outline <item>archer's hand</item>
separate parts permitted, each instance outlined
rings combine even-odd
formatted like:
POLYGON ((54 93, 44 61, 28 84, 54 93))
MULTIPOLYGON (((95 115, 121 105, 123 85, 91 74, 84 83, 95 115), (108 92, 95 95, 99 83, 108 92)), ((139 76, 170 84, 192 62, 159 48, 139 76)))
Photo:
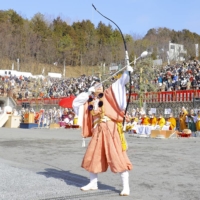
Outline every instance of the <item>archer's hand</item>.
POLYGON ((126 70, 131 73, 133 72, 133 68, 129 65, 130 66, 127 66, 126 70))
POLYGON ((88 90, 88 94, 91 95, 94 91, 95 93, 95 89, 94 86, 90 87, 88 90))
POLYGON ((125 121, 128 122, 130 122, 130 118, 127 114, 126 116, 123 117, 125 117, 125 121))

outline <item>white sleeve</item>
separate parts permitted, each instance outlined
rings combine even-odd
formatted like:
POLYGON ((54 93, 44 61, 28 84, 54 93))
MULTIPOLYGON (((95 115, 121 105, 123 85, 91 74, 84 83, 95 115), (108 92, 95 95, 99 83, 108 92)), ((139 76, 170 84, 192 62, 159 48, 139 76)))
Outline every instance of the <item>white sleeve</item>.
POLYGON ((126 94, 126 90, 125 86, 128 82, 130 77, 129 76, 129 72, 127 71, 125 71, 122 75, 117 81, 112 84, 112 89, 115 96, 116 102, 117 100, 118 105, 121 110, 125 110, 127 103, 126 94))
POLYGON ((78 116, 78 124, 81 128, 82 127, 83 117, 84 111, 83 113, 84 109, 84 105, 87 101, 89 97, 89 94, 87 92, 83 92, 79 94, 73 101, 72 106, 76 115, 78 116))
POLYGON ((76 115, 78 116, 79 111, 79 107, 85 104, 87 101, 89 97, 89 94, 87 92, 83 92, 79 94, 73 101, 72 106, 76 115))

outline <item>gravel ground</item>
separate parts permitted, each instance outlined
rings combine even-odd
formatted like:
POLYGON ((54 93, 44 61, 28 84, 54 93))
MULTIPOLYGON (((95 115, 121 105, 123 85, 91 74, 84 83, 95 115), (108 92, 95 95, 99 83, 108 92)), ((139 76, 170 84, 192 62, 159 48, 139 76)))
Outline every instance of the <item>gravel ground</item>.
MULTIPOLYGON (((128 197, 119 197, 119 193, 122 187, 121 180, 119 174, 112 174, 109 169, 106 173, 99 174, 99 191, 84 192, 80 191, 80 187, 88 183, 88 173, 80 167, 83 156, 86 148, 81 147, 82 140, 80 135, 80 130, 54 129, 18 129, 0 128, 0 200, 34 200, 57 199, 61 200, 68 199, 88 199, 99 200, 104 198, 108 199, 161 200, 200 200, 200 161, 199 157, 200 147, 200 138, 159 139, 141 138, 130 137, 128 134, 127 139, 129 146, 128 155, 135 168, 130 173, 130 179, 131 195, 128 197)), ((86 144, 90 141, 87 138, 86 144)))

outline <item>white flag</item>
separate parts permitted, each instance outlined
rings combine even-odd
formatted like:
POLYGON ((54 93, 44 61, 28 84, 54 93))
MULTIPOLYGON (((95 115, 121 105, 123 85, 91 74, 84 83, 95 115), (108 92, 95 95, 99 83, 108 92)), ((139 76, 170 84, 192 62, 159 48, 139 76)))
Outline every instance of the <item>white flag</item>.
POLYGON ((171 113, 171 109, 169 108, 165 108, 164 113, 165 114, 170 114, 171 113))
POLYGON ((199 51, 198 44, 195 44, 195 47, 196 57, 200 56, 199 55, 199 51))

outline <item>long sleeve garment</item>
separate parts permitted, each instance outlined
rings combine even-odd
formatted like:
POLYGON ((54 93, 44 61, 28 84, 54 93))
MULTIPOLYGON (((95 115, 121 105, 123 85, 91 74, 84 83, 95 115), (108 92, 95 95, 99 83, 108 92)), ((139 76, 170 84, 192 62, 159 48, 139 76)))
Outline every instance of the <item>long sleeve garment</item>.
POLYGON ((156 126, 157 124, 157 118, 155 117, 151 118, 150 117, 149 122, 151 126, 156 126))
POLYGON ((200 131, 200 115, 197 115, 196 128, 197 131, 200 131))
POLYGON ((172 130, 175 130, 176 126, 176 119, 173 117, 171 117, 166 121, 170 122, 170 128, 168 129, 172 130))
POLYGON ((73 107, 78 117, 79 124, 82 128, 82 137, 91 137, 90 143, 89 143, 84 157, 81 166, 88 171, 93 173, 97 173, 104 172, 110 167, 111 171, 115 173, 133 169, 132 168, 132 165, 127 155, 126 151, 122 151, 122 146, 118 130, 118 124, 123 121, 124 111, 126 104, 126 94, 125 85, 129 79, 129 75, 126 70, 121 77, 107 89, 103 92, 103 97, 99 99, 93 99, 92 101, 88 101, 89 97, 87 93, 82 93, 75 98, 73 103, 73 107))
POLYGON ((186 121, 186 117, 188 113, 187 111, 184 111, 183 114, 182 113, 179 117, 180 127, 180 131, 185 130, 183 129, 187 129, 186 121))
POLYGON ((158 125, 162 128, 165 124, 165 120, 162 116, 161 118, 158 118, 158 125))

